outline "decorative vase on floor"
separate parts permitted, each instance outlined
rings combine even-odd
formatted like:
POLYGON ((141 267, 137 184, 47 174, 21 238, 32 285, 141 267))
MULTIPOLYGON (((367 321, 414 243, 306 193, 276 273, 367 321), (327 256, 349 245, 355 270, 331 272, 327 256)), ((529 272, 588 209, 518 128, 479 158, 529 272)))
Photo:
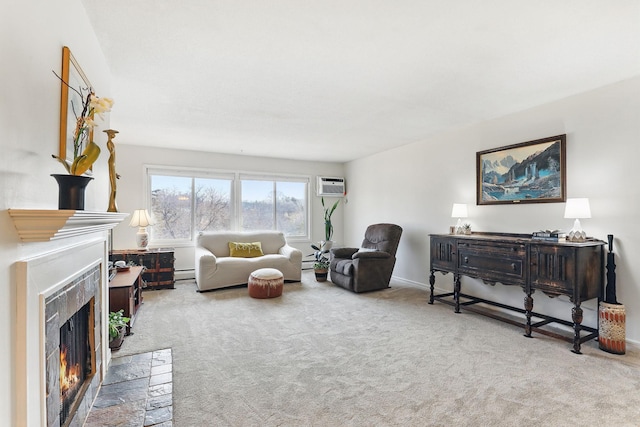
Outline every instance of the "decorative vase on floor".
POLYGON ((603 301, 599 303, 599 348, 604 351, 615 354, 625 354, 626 350, 626 312, 624 304, 612 304, 603 301))
POLYGON ((93 179, 92 177, 63 174, 52 174, 51 176, 55 178, 58 183, 59 188, 58 209, 73 210, 84 210, 85 200, 85 189, 89 182, 93 179))

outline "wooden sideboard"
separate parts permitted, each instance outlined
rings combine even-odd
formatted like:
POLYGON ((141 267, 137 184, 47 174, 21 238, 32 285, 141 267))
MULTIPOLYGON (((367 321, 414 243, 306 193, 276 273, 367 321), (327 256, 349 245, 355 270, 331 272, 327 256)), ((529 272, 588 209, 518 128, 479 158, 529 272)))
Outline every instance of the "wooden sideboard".
POLYGON ((604 242, 597 240, 577 243, 534 240, 528 235, 516 234, 474 233, 470 235, 430 234, 430 304, 437 300, 454 306, 455 313, 459 313, 462 308, 525 327, 525 336, 531 337, 532 330, 574 343, 572 351, 579 354, 582 343, 598 336, 598 329, 582 326, 583 314, 580 303, 595 298, 604 299, 604 242), (461 276, 468 276, 492 284, 498 283, 521 287, 525 294, 523 309, 461 293, 461 276), (571 322, 533 311, 533 295, 536 289, 552 297, 567 295, 574 305, 572 309, 571 322), (435 275, 437 271, 453 274, 454 285, 453 292, 434 294, 435 275), (497 310, 478 310, 473 306, 480 303, 524 314, 524 323, 499 314, 497 310), (573 328, 573 336, 569 338, 559 333, 540 328, 551 323, 559 323, 573 328), (541 320, 532 323, 532 318, 541 320))

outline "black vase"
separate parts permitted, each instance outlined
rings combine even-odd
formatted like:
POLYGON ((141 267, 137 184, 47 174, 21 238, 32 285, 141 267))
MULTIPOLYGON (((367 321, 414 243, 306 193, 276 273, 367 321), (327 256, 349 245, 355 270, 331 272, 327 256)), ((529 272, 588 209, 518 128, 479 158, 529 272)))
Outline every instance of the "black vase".
POLYGON ((58 209, 73 210, 84 210, 85 198, 85 189, 89 182, 93 179, 92 177, 62 174, 52 174, 51 176, 55 178, 58 183, 59 188, 58 209))

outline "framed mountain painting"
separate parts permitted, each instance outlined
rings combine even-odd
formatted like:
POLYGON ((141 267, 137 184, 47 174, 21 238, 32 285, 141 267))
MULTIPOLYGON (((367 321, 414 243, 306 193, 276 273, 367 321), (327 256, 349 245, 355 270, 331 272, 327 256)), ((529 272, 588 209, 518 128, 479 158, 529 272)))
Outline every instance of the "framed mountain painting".
POLYGON ((478 152, 476 158, 477 180, 477 205, 501 204, 530 203, 566 202, 566 134, 555 136, 478 152))

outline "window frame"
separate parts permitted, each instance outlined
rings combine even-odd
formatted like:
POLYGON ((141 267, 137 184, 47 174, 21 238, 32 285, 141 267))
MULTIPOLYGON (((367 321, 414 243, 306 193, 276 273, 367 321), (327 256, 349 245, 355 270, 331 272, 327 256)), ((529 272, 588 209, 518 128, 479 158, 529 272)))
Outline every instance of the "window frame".
MULTIPOLYGON (((242 179, 273 182, 275 187, 275 182, 297 182, 305 184, 306 224, 304 236, 285 236, 289 242, 305 242, 310 241, 311 229, 311 210, 312 204, 311 195, 311 176, 307 175, 256 172, 241 170, 228 170, 188 167, 156 165, 144 164, 144 181, 143 190, 145 195, 144 200, 145 208, 151 213, 151 175, 188 177, 192 179, 191 188, 192 196, 195 190, 195 178, 216 179, 227 179, 231 180, 230 196, 231 200, 230 206, 231 224, 232 231, 240 232, 242 211, 242 179)), ((150 243, 156 246, 188 247, 194 245, 197 230, 195 230, 195 198, 191 196, 191 212, 190 219, 192 230, 190 239, 154 239, 152 228, 150 234, 150 243)), ((276 227, 278 222, 274 220, 274 224, 276 227)), ((276 208, 273 213, 276 215, 276 208)))

